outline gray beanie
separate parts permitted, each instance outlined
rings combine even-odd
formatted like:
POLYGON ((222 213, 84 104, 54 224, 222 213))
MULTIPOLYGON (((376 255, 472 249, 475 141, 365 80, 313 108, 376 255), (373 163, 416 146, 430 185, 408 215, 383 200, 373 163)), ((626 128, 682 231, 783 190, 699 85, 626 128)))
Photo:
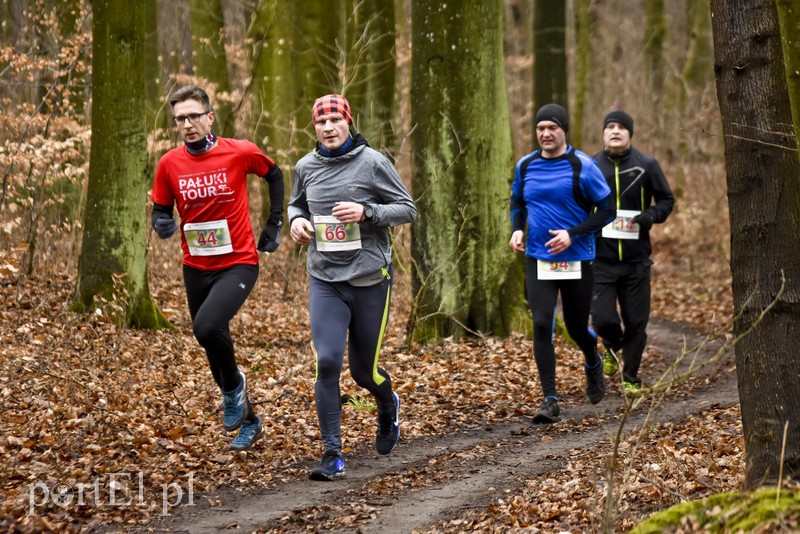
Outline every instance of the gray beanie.
POLYGON ((550 121, 554 122, 567 134, 569 130, 569 124, 567 112, 562 106, 554 103, 550 103, 543 106, 538 110, 535 116, 535 125, 542 121, 550 121))

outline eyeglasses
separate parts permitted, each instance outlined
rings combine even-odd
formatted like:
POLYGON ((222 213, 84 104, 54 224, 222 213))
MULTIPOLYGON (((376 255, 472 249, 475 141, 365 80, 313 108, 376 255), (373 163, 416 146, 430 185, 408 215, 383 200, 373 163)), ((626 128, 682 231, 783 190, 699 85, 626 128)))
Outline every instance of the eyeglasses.
POLYGON ((193 114, 175 116, 174 119, 175 123, 179 126, 184 124, 187 119, 188 119, 190 123, 195 124, 202 117, 210 113, 210 110, 202 113, 191 113, 193 114))

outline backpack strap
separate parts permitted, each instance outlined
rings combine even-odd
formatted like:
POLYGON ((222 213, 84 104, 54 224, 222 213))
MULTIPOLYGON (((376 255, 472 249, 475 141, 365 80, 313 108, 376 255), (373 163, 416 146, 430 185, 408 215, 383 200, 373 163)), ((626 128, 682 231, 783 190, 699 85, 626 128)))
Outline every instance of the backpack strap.
POLYGON ((565 154, 565 158, 571 165, 573 172, 572 186, 573 196, 578 205, 588 213, 590 213, 594 204, 584 196, 580 188, 580 176, 582 168, 582 164, 575 152, 574 147, 570 147, 570 150, 565 154))
MULTIPOLYGON (((574 199, 579 206, 588 213, 591 213, 593 203, 583 195, 580 186, 580 176, 582 168, 582 164, 575 152, 574 146, 570 148, 563 156, 570 164, 573 173, 572 178, 572 190, 574 199)), ((520 175, 523 179, 526 174, 527 167, 536 159, 541 157, 541 150, 537 150, 520 164, 520 175)))

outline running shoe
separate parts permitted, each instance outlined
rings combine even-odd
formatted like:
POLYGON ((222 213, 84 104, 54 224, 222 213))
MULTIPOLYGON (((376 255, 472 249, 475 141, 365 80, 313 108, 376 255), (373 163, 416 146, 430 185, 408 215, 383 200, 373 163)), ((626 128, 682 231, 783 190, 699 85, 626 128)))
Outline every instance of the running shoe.
POLYGON ((230 450, 241 451, 246 450, 252 447, 253 443, 262 437, 264 433, 260 418, 256 417, 256 421, 245 421, 240 425, 239 433, 229 446, 230 450))
POLYGON ((641 385, 637 383, 633 382, 623 381, 623 391, 626 396, 635 397, 641 395, 641 385))
POLYGON ((232 431, 238 429, 249 413, 246 386, 246 378, 240 370, 239 374, 241 379, 238 387, 230 392, 223 392, 223 426, 226 431, 232 431))
POLYGON ((560 413, 558 402, 556 397, 547 397, 534 414, 532 422, 535 424, 550 424, 556 422, 560 413))
POLYGON ((605 375, 610 376, 614 375, 618 370, 618 362, 616 354, 612 349, 606 349, 603 356, 603 371, 605 375))
POLYGON ((340 454, 334 451, 328 451, 324 453, 319 464, 311 469, 309 475, 310 480, 328 481, 343 478, 345 477, 345 464, 340 454))
POLYGON ((594 367, 585 367, 586 381, 587 379, 586 395, 591 404, 597 404, 604 398, 606 390, 606 384, 603 371, 602 361, 598 361, 594 367))
POLYGON ((375 444, 377 452, 382 455, 389 454, 396 446, 400 436, 399 416, 400 404, 399 398, 395 392, 393 392, 393 404, 387 409, 383 409, 378 404, 378 426, 375 444))

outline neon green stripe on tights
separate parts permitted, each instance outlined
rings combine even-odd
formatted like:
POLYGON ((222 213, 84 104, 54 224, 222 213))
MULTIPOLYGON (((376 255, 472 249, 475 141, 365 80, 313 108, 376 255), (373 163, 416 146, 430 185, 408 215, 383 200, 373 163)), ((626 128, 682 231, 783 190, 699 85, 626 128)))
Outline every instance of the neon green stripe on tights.
POLYGON ((386 298, 378 341, 375 351, 373 369, 373 380, 377 385, 381 385, 386 379, 378 373, 378 368, 379 356, 385 331, 387 325, 390 300, 391 287, 390 284, 387 288, 386 298))

